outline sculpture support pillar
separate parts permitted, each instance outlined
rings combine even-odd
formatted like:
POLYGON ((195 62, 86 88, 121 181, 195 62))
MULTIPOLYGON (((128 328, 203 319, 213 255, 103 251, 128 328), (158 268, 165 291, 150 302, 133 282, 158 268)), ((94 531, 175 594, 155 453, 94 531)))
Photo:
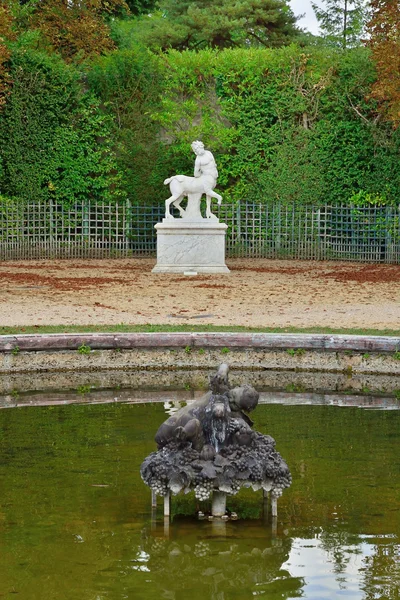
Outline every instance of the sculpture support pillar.
POLYGON ((170 492, 166 492, 168 493, 164 496, 164 517, 169 517, 170 515, 170 492))
POLYGON ((222 518, 216 518, 218 519, 213 519, 211 523, 211 528, 213 535, 220 537, 226 538, 226 520, 220 519, 222 518))
POLYGON ((277 496, 276 498, 273 494, 271 497, 271 509, 272 519, 277 518, 278 513, 277 506, 277 496))
POLYGON ((151 521, 150 519, 151 525, 151 530, 153 530, 153 532, 156 528, 157 516, 157 512, 155 508, 152 508, 151 513, 151 521))
POLYGON ((222 517, 226 512, 226 494, 222 492, 214 491, 212 495, 212 516, 217 517, 222 517))
POLYGON ((269 491, 263 489, 263 501, 262 510, 263 518, 265 523, 268 523, 269 513, 269 491))
POLYGON ((170 528, 170 518, 165 516, 164 517, 164 536, 167 538, 169 538, 170 528))

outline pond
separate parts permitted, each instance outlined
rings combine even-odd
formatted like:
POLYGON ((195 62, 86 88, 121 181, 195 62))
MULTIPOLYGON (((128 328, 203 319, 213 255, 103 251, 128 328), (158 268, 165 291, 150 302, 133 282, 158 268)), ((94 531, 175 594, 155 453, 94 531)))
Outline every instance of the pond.
MULTIPOLYGON (((195 500, 192 495, 173 497, 171 525, 165 526, 160 502, 156 518, 152 518, 149 489, 142 483, 139 473, 140 462, 155 448, 153 436, 160 423, 177 407, 176 399, 182 396, 169 393, 170 402, 137 403, 119 402, 92 404, 52 404, 55 395, 50 396, 49 405, 16 407, 0 410, 0 494, 0 598, 20 598, 26 600, 198 600, 239 600, 258 596, 270 599, 399 599, 400 581, 400 410, 369 410, 355 406, 320 405, 313 396, 283 394, 269 397, 254 411, 255 429, 274 436, 278 450, 289 464, 294 483, 278 502, 278 524, 275 532, 264 510, 261 494, 246 490, 228 500, 228 508, 237 512, 240 520, 216 523, 195 520, 195 500)), ((371 398, 370 407, 386 405, 371 398)))

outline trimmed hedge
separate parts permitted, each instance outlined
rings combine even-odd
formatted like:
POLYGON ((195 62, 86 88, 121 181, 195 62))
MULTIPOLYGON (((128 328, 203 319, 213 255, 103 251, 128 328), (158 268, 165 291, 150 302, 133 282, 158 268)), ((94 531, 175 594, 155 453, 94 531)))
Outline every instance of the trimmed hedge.
POLYGON ((0 140, 3 161, 0 165, 0 189, 5 195, 38 201, 51 196, 67 204, 87 198, 112 200, 127 197, 137 204, 161 202, 167 193, 162 181, 174 173, 192 174, 194 159, 189 143, 200 138, 215 154, 220 174, 217 187, 227 199, 307 204, 346 202, 358 192, 384 197, 386 203, 396 203, 399 196, 400 172, 398 165, 400 133, 378 119, 375 104, 368 96, 376 76, 368 50, 363 48, 343 52, 328 48, 302 48, 291 46, 279 49, 253 49, 189 51, 155 55, 142 48, 117 50, 82 66, 65 65, 60 58, 31 50, 13 50, 10 62, 13 90, 0 116, 0 140))

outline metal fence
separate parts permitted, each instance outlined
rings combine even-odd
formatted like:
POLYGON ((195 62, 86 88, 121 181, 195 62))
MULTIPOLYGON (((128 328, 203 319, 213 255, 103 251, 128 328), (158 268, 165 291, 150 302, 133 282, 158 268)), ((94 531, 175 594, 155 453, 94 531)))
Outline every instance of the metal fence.
MULTIPOLYGON (((281 258, 346 260, 368 262, 400 263, 400 207, 378 207, 358 208, 344 205, 311 207, 278 204, 272 205, 243 202, 237 204, 224 204, 216 211, 220 220, 228 225, 226 246, 227 256, 281 258)), ((118 204, 106 203, 86 203, 67 208, 55 203, 20 204, 8 201, 0 206, 0 260, 51 258, 73 258, 151 256, 156 254, 156 234, 154 225, 163 219, 164 204, 153 206, 136 206, 126 202, 118 204)))

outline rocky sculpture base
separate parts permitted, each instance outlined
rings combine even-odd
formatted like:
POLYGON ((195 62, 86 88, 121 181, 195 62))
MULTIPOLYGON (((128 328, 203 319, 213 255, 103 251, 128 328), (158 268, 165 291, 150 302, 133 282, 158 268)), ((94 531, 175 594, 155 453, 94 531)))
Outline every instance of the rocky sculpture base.
POLYGON ((162 223, 155 224, 157 232, 157 263, 151 272, 158 273, 186 273, 190 274, 203 273, 215 273, 222 274, 230 272, 225 263, 225 240, 227 225, 216 219, 206 219, 202 218, 190 220, 186 219, 164 219, 162 223))
POLYGON ((142 476, 146 484, 158 495, 166 497, 171 493, 175 495, 181 492, 194 491, 195 497, 201 501, 207 500, 217 492, 217 498, 213 497, 212 516, 223 516, 225 512, 225 497, 237 494, 241 487, 251 488, 255 491, 262 489, 266 492, 271 492, 272 500, 280 498, 284 489, 291 485, 291 476, 287 465, 275 448, 275 440, 270 436, 255 431, 250 446, 241 446, 233 443, 223 448, 212 457, 205 459, 204 453, 199 452, 194 449, 191 442, 183 442, 171 441, 159 451, 154 452, 147 457, 141 467, 142 476))

